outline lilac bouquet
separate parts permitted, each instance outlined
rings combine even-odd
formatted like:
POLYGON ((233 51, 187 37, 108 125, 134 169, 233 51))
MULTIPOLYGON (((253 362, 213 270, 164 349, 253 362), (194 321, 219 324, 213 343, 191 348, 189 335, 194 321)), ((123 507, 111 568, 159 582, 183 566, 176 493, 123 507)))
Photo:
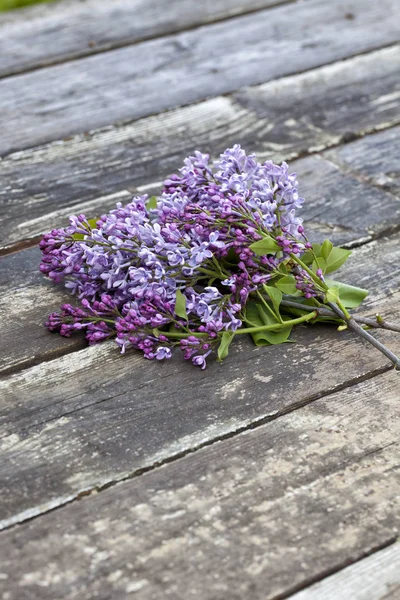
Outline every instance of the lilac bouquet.
POLYGON ((213 351, 221 362, 228 355, 229 345, 237 335, 250 334, 257 345, 272 345, 287 342, 295 324, 320 321, 334 321, 342 328, 350 327, 376 346, 399 368, 400 360, 366 331, 366 327, 399 328, 382 320, 354 317, 347 311, 361 303, 368 291, 332 280, 327 277, 345 262, 351 251, 335 247, 328 239, 322 244, 311 244, 306 237, 301 219, 297 214, 303 203, 297 191, 296 174, 290 174, 286 162, 279 166, 267 161, 261 164, 237 145, 223 153, 217 161, 210 163, 209 156, 198 152, 186 159, 178 175, 172 175, 165 181, 161 198, 142 196, 133 198, 125 207, 120 204, 107 214, 91 220, 82 214, 70 217, 70 226, 47 233, 40 244, 43 255, 40 270, 57 283, 62 282, 79 301, 77 306, 63 304, 60 313, 50 314, 46 326, 66 337, 83 329, 90 345, 113 338, 123 353, 130 347, 141 350, 147 359, 169 359, 177 346, 194 365, 205 368, 207 359, 213 351))

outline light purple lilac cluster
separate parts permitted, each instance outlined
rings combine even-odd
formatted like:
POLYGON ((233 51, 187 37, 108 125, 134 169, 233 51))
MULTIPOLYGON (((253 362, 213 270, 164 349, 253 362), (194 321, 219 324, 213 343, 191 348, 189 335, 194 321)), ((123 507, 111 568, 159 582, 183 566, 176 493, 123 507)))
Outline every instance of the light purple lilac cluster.
MULTIPOLYGON (((43 255, 40 270, 56 282, 64 281, 66 286, 80 301, 80 307, 64 304, 60 312, 49 315, 47 327, 66 337, 83 328, 90 345, 113 337, 124 352, 127 347, 139 348, 147 359, 170 359, 173 347, 180 347, 185 358, 204 369, 208 355, 218 346, 223 331, 234 332, 242 326, 243 312, 250 295, 273 277, 280 263, 288 258, 289 253, 301 254, 309 245, 305 239, 301 222, 295 211, 304 203, 298 194, 295 174, 289 174, 287 163, 277 166, 270 161, 260 164, 253 155, 246 155, 239 145, 225 151, 212 165, 208 155, 197 152, 185 160, 179 175, 173 175, 165 181, 163 192, 155 208, 149 208, 147 196, 135 197, 126 207, 118 203, 116 208, 94 222, 81 215, 70 217, 70 227, 50 231, 40 243, 43 255), (274 237, 281 251, 260 256, 250 249, 251 244, 267 235, 274 237)), ((313 291, 305 273, 298 270, 294 273, 299 288, 312 295, 313 291)))

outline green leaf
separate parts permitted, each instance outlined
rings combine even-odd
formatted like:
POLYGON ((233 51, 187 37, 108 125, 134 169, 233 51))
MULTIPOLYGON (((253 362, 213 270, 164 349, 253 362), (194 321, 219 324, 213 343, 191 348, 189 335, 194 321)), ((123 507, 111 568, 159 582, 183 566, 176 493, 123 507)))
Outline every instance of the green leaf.
MULTIPOLYGON (((264 325, 277 325, 277 327, 281 326, 280 322, 264 309, 263 304, 256 302, 249 302, 246 308, 245 319, 246 324, 251 327, 261 327, 264 325)), ((251 336, 256 346, 274 345, 283 343, 287 341, 291 331, 292 327, 291 325, 274 331, 269 330, 252 333, 251 336)))
MULTIPOLYGON (((90 219, 87 219, 87 221, 89 225, 91 230, 96 229, 97 225, 98 218, 94 218, 90 219)), ((80 241, 85 239, 85 235, 76 233, 77 234, 73 234, 72 237, 75 240, 80 241)))
POLYGON ((313 265, 314 272, 318 269, 318 264, 324 274, 332 272, 336 270, 343 265, 350 255, 352 251, 333 246, 329 240, 325 240, 322 245, 315 243, 312 249, 306 252, 301 256, 301 260, 308 265, 313 265), (316 258, 319 261, 317 266, 316 258))
POLYGON ((293 275, 287 275, 278 280, 275 285, 279 290, 285 294, 292 295, 299 295, 299 291, 296 287, 296 281, 293 275))
POLYGON ((234 333, 226 331, 222 334, 221 339, 220 346, 219 344, 217 355, 218 353, 218 359, 220 362, 225 359, 228 355, 229 351, 229 347, 234 337, 234 333))
POLYGON ((339 299, 339 288, 336 286, 330 286, 327 291, 326 294, 326 298, 328 302, 337 303, 339 299))
MULTIPOLYGON (((319 256, 318 255, 316 252, 314 253, 310 250, 308 250, 301 255, 301 260, 308 266, 310 266, 313 262, 315 260, 315 256, 319 256)), ((312 246, 314 247, 313 248, 318 245, 316 244, 312 246)))
POLYGON ((368 291, 362 288, 357 287, 332 280, 327 279, 326 282, 329 287, 335 287, 338 291, 340 300, 346 308, 354 308, 360 305, 367 295, 368 295, 368 291))
POLYGON ((267 255, 265 254, 273 253, 280 249, 279 245, 276 242, 271 236, 265 236, 264 238, 251 244, 249 247, 254 253, 260 256, 267 255))
POLYGON ((320 254, 322 258, 326 261, 327 261, 330 254, 333 248, 333 243, 329 241, 331 240, 326 239, 323 243, 320 250, 320 254))
POLYGON ((277 315, 278 317, 280 313, 280 304, 282 300, 282 292, 278 289, 275 287, 264 285, 263 287, 266 292, 271 300, 275 311, 277 315))
POLYGON ((175 312, 176 315, 187 321, 188 321, 188 316, 186 310, 186 298, 179 288, 176 293, 175 312))
POLYGON ((97 218, 88 219, 87 221, 91 229, 96 229, 97 227, 97 221, 100 220, 96 217, 97 218))
POLYGON ((151 196, 147 201, 146 206, 147 210, 149 210, 157 208, 157 197, 155 196, 151 196))
POLYGON ((278 269, 279 272, 285 275, 290 271, 290 267, 289 266, 283 262, 279 264, 278 269))
POLYGON ((336 270, 345 263, 351 254, 350 250, 343 249, 339 247, 332 247, 330 252, 326 259, 326 268, 324 273, 330 273, 336 270))

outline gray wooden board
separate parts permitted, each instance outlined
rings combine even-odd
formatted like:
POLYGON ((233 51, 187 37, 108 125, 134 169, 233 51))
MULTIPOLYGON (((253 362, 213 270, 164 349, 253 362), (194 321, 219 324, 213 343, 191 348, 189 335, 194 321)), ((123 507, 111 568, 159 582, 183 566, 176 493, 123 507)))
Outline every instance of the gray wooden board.
POLYGON ((0 77, 26 70, 91 54, 115 47, 134 43, 229 17, 279 4, 288 3, 288 0, 210 0, 197 1, 193 0, 113 0, 111 2, 105 0, 65 0, 53 4, 32 7, 27 10, 0 14, 0 77))
POLYGON ((400 596, 400 544, 396 543, 352 565, 298 593, 290 597, 290 600, 336 600, 340 599, 363 600, 394 600, 400 596))
MULTIPOLYGON (((392 371, 316 401, 274 421, 198 451, 144 475, 0 534, 3 550, 2 569, 8 600, 41 599, 117 600, 133 596, 141 600, 177 599, 231 600, 276 600, 326 574, 344 567, 392 541, 399 532, 400 452, 399 374, 392 371)), ((219 382, 211 377, 209 384, 218 396, 219 382)), ((144 427, 150 428, 149 415, 144 414, 144 427)), ((290 395, 291 388, 277 391, 282 396, 290 395)), ((180 404, 190 400, 179 393, 180 404)))
MULTIPOLYGON (((7 246, 35 236, 62 222, 65 216, 77 210, 105 210, 113 205, 114 197, 108 199, 104 197, 158 181, 179 168, 185 156, 198 149, 216 156, 228 146, 239 142, 249 151, 256 151, 261 158, 288 159, 303 153, 324 149, 343 140, 398 123, 400 119, 400 98, 396 101, 387 97, 399 90, 400 47, 376 52, 252 89, 248 88, 233 98, 221 97, 139 121, 123 127, 114 127, 86 136, 78 136, 68 141, 61 141, 28 151, 15 153, 0 161, 0 205, 2 221, 1 246, 7 246)), ((391 134, 382 133, 380 151, 385 154, 392 150, 392 136, 400 135, 397 127, 391 134)))
POLYGON ((0 373, 4 373, 42 361, 83 346, 85 342, 78 337, 66 338, 50 335, 44 325, 47 315, 52 312, 59 309, 60 304, 72 300, 63 287, 55 286, 40 273, 38 269, 40 262, 40 250, 36 248, 12 254, 0 259, 0 319, 1 323, 0 368, 0 373))
MULTIPOLYGON (((360 174, 366 180, 374 183, 400 196, 400 167, 399 163, 400 149, 400 128, 394 128, 391 130, 377 133, 373 136, 368 136, 349 145, 336 148, 324 154, 328 159, 333 161, 343 169, 360 174)), ((394 92, 392 98, 394 103, 398 102, 400 95, 396 99, 396 92, 394 92)))
POLYGON ((235 90, 242 86, 260 83, 274 78, 308 69, 394 43, 399 39, 400 4, 395 0, 381 0, 379 5, 371 0, 352 0, 344 6, 341 1, 310 0, 292 5, 277 7, 159 39, 148 41, 70 62, 0 80, 0 96, 2 100, 0 155, 119 121, 137 118, 235 90), (348 11, 352 11, 354 19, 345 18, 348 11))
MULTIPOLYGON (((140 470, 263 420, 273 418, 316 397, 388 368, 388 362, 380 353, 351 334, 319 325, 311 328, 301 327, 294 332, 297 343, 270 348, 255 348, 249 339, 233 344, 228 360, 221 366, 212 360, 206 372, 196 369, 177 355, 165 363, 146 361, 135 351, 121 357, 112 342, 76 352, 12 375, 1 382, 1 461, 2 495, 1 508, 2 528, 68 502, 90 489, 123 479, 140 470)), ((370 289, 371 296, 364 309, 369 313, 379 312, 399 322, 400 243, 397 236, 368 244, 355 251, 348 270, 343 269, 341 279, 361 284, 370 289)), ((400 353, 400 336, 381 331, 378 335, 396 352, 400 353)))
MULTIPOLYGON (((306 200, 303 212, 310 238, 316 242, 328 237, 335 243, 360 243, 400 226, 400 200, 380 189, 360 181, 352 175, 343 174, 334 164, 317 156, 311 156, 293 162, 292 169, 298 173, 301 193, 305 194, 306 200)), ((53 286, 39 273, 40 253, 38 249, 29 249, 0 258, 0 317, 2 324, 2 343, 0 347, 0 372, 8 372, 40 361, 81 346, 81 338, 64 339, 54 335, 49 335, 42 325, 47 315, 64 302, 74 300, 59 286, 53 286)), ((115 206, 116 201, 128 202, 130 195, 127 191, 80 204, 78 212, 85 212, 89 218, 115 206)), ((71 208, 66 208, 45 217, 49 227, 66 224, 71 208)))

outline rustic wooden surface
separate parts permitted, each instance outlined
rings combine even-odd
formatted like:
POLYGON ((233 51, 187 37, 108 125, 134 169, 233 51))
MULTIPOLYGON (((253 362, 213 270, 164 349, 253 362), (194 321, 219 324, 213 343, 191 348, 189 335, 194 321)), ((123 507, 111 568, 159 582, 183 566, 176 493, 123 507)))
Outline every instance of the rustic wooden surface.
POLYGON ((26 10, 23 14, 12 12, 3 15, 0 24, 0 54, 2 58, 0 69, 0 77, 13 74, 116 48, 218 21, 234 16, 250 13, 257 10, 281 4, 289 4, 295 0, 207 0, 195 3, 191 0, 168 0, 168 6, 161 6, 159 0, 112 0, 112 2, 100 2, 96 0, 63 0, 61 4, 42 5, 26 10))
POLYGON ((119 121, 131 120, 236 89, 318 66, 394 43, 399 39, 400 5, 397 0, 382 0, 378 3, 353 0, 349 3, 354 18, 349 19, 340 2, 327 2, 323 0, 307 0, 289 6, 279 6, 235 19, 230 19, 184 32, 147 41, 111 51, 73 61, 0 80, 0 95, 2 99, 0 155, 119 121))
MULTIPOLYGON (((339 277, 371 290, 360 311, 368 316, 378 312, 400 322, 400 84, 399 5, 397 1, 254 0, 174 1, 136 0, 68 0, 0 16, 0 204, 1 216, 0 249, 0 468, 1 490, 0 515, 0 596, 2 600, 109 599, 194 599, 395 600, 400 595, 399 498, 400 377, 381 355, 349 333, 328 326, 298 327, 295 344, 257 350, 248 339, 239 341, 222 367, 213 362, 204 373, 175 358, 165 364, 152 364, 133 352, 121 357, 112 342, 88 349, 79 336, 67 340, 48 333, 41 323, 68 295, 43 278, 37 270, 40 255, 36 243, 42 233, 64 223, 69 214, 82 211, 91 216, 129 199, 133 192, 158 191, 162 179, 196 148, 216 154, 237 141, 263 158, 291 161, 307 200, 303 214, 314 241, 327 237, 354 250, 339 277)), ((400 354, 400 337, 386 331, 375 334, 400 354)))
POLYGON ((389 372, 321 399, 259 427, 236 435, 134 479, 89 497, 4 533, 2 541, 7 550, 2 566, 10 576, 10 598, 17 599, 24 590, 40 588, 41 598, 124 598, 126 594, 137 590, 139 597, 151 600, 173 597, 182 600, 189 597, 240 599, 244 597, 271 599, 281 597, 322 573, 338 568, 392 542, 398 533, 400 510, 394 500, 400 493, 400 480, 392 476, 399 464, 398 430, 399 422, 397 373, 389 372))
POLYGON ((289 159, 322 150, 384 128, 381 155, 395 158, 391 126, 400 124, 399 105, 400 84, 398 74, 400 67, 400 45, 291 77, 284 78, 225 97, 219 97, 188 107, 140 120, 124 126, 111 126, 102 131, 79 135, 69 140, 62 140, 27 151, 14 153, 2 159, 2 188, 0 194, 3 226, 0 235, 0 248, 9 247, 44 232, 59 223, 75 210, 104 211, 119 199, 114 195, 162 180, 196 147, 216 155, 239 140, 265 158, 270 157, 276 160, 289 159))
POLYGON ((400 594, 400 544, 397 543, 376 553, 308 588, 292 596, 292 600, 335 600, 339 598, 350 598, 354 600, 396 600, 400 594))

